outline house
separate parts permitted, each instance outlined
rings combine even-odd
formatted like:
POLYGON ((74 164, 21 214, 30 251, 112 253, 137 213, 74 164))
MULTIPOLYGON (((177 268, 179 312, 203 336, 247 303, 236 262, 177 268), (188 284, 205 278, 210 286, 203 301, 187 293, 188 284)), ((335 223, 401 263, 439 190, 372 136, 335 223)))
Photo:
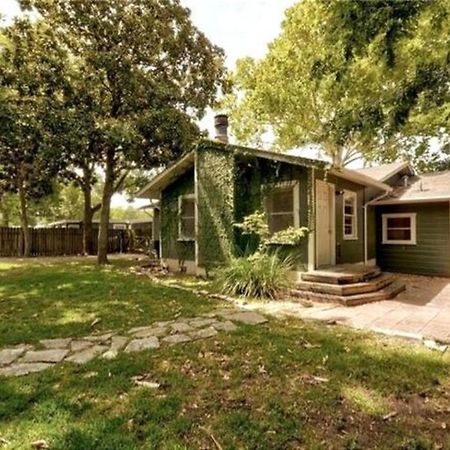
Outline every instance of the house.
POLYGON ((249 241, 232 225, 257 210, 265 209, 270 231, 276 232, 291 226, 309 228, 309 233, 298 246, 288 246, 284 249, 297 255, 297 275, 325 267, 350 263, 363 263, 363 267, 379 265, 383 270, 446 276, 450 276, 450 172, 422 175, 416 175, 408 163, 397 163, 357 170, 333 167, 322 161, 228 144, 226 116, 220 115, 215 118, 217 141, 202 141, 196 149, 186 154, 152 179, 138 196, 160 201, 160 252, 163 262, 172 270, 183 269, 191 273, 200 273, 222 263, 238 249, 243 250, 249 241))

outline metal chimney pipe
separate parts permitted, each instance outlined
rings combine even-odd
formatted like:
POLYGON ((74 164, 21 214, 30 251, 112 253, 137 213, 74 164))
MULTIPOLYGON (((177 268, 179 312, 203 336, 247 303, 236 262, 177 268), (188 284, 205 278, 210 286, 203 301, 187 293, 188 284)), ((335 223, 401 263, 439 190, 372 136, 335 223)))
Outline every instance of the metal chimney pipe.
POLYGON ((225 114, 219 114, 215 116, 214 120, 215 132, 216 134, 215 139, 220 142, 226 144, 230 143, 229 142, 228 133, 228 116, 225 114))

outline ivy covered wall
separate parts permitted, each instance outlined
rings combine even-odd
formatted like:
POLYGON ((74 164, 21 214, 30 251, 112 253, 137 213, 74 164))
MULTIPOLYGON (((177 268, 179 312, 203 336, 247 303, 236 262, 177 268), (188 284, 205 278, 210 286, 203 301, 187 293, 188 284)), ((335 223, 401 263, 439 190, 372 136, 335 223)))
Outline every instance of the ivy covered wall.
POLYGON ((181 261, 195 261, 195 241, 178 241, 178 199, 180 195, 194 194, 194 167, 190 170, 182 175, 161 192, 161 242, 162 252, 161 257, 165 259, 175 259, 181 261))
MULTIPOLYGON (((235 198, 235 222, 242 222, 243 218, 259 210, 264 210, 264 198, 279 182, 299 182, 299 201, 298 210, 300 227, 309 227, 308 177, 309 167, 296 166, 268 159, 240 155, 236 157, 235 198)), ((282 245, 274 246, 282 255, 294 257, 298 270, 306 270, 308 262, 308 240, 306 236, 299 245, 282 245)), ((240 253, 255 249, 256 244, 251 238, 236 233, 236 242, 240 253)))
POLYGON ((234 253, 234 238, 233 225, 234 221, 235 165, 234 147, 208 141, 206 141, 198 145, 196 160, 198 229, 198 266, 207 268, 223 263, 234 253))

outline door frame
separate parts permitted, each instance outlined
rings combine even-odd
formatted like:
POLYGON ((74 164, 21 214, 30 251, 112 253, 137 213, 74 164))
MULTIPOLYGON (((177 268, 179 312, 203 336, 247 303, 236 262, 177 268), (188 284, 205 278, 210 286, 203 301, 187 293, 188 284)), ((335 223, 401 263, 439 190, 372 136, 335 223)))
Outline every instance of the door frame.
MULTIPOLYGON (((315 200, 317 203, 317 184, 320 183, 327 185, 328 188, 330 208, 330 226, 331 230, 330 245, 330 265, 336 265, 336 207, 335 188, 335 184, 322 180, 316 178, 315 193, 315 200)), ((318 231, 318 224, 317 215, 318 209, 316 206, 315 221, 316 224, 315 229, 315 238, 316 244, 315 253, 316 261, 315 266, 316 270, 319 267, 318 246, 317 244, 319 240, 318 231)))

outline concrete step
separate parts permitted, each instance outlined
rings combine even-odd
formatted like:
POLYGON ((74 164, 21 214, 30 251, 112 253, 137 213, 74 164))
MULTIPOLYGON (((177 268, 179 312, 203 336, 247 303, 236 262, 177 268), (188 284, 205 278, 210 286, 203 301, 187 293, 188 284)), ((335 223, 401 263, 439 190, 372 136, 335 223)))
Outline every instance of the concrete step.
POLYGON ((382 274, 370 280, 356 283, 346 284, 332 284, 320 282, 304 281, 298 282, 294 290, 306 291, 343 296, 347 296, 368 293, 377 291, 391 284, 396 278, 392 275, 388 275, 382 274))
POLYGON ((290 294, 294 297, 321 303, 335 303, 347 306, 355 306, 367 303, 392 299, 401 292, 405 290, 405 285, 397 280, 396 280, 374 292, 362 293, 351 295, 344 295, 328 294, 319 292, 295 290, 290 294))
POLYGON ((302 273, 302 280, 310 282, 333 284, 337 285, 342 284, 349 284, 363 282, 379 276, 381 273, 381 269, 375 266, 373 267, 368 267, 358 270, 345 271, 323 270, 317 270, 310 272, 302 273))

